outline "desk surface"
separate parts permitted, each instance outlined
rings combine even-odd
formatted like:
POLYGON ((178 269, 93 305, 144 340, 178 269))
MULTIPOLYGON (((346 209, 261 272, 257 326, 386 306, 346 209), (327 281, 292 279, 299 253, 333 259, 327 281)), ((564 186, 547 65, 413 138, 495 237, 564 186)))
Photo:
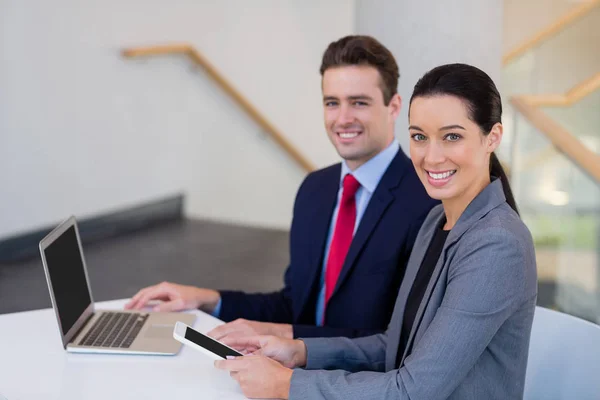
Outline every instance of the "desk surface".
MULTIPOLYGON (((134 398, 153 399, 199 398, 204 399, 245 399, 237 384, 226 372, 215 369, 212 360, 185 345, 176 356, 154 356, 75 354, 64 352, 61 342, 55 314, 51 308, 37 311, 0 315, 0 394, 11 400, 43 399, 47 400, 94 399, 130 399, 134 398)), ((198 315, 194 327, 204 333, 222 323, 218 319, 199 311, 190 311, 198 315)), ((97 309, 120 309, 125 304, 125 300, 97 303, 97 309)))

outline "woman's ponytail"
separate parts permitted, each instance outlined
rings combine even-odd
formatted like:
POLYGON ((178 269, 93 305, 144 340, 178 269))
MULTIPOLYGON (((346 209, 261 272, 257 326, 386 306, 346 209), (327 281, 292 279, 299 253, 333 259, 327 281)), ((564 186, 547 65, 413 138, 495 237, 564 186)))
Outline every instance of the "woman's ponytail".
POLYGON ((504 194, 507 202, 514 211, 519 214, 513 194, 509 183, 508 178, 499 160, 493 151, 490 158, 490 175, 496 177, 500 179, 502 184, 504 194))

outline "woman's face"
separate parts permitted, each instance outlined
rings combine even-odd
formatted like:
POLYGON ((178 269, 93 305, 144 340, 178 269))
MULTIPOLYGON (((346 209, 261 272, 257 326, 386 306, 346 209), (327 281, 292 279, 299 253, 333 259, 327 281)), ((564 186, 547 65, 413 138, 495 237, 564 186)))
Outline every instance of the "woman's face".
POLYGON ((489 160, 491 154, 499 144, 502 134, 502 124, 496 124, 489 135, 484 136, 476 123, 470 120, 464 101, 457 97, 448 95, 413 98, 409 113, 410 155, 415 169, 430 197, 440 200, 451 200, 469 196, 469 203, 489 182, 489 160))

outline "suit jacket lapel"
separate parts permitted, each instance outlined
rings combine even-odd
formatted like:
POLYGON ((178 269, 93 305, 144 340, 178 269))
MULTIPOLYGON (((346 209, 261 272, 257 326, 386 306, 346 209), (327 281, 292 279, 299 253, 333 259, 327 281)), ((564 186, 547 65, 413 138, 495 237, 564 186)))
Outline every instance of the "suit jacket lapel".
POLYGON ((434 232, 430 227, 431 225, 435 226, 443 214, 443 209, 441 205, 433 209, 432 213, 437 213, 439 217, 432 218, 425 221, 416 239, 407 267, 403 280, 400 287, 391 321, 387 333, 388 338, 386 358, 386 369, 390 370, 395 368, 403 317, 410 292, 417 275, 434 232))
MULTIPOLYGON (((420 325, 421 320, 434 288, 437 285, 438 279, 445 264, 445 256, 447 248, 457 239, 451 240, 449 233, 430 279, 426 290, 424 294, 418 309, 404 350, 399 365, 402 365, 414 340, 415 335, 420 325)), ((433 228, 428 233, 429 240, 425 242, 427 246, 420 250, 425 250, 418 264, 419 268, 427 251, 433 235, 443 217, 443 212, 435 221, 433 228)))
POLYGON ((316 282, 317 275, 321 273, 323 256, 330 225, 332 214, 334 210, 339 190, 340 181, 341 165, 339 165, 324 184, 319 193, 323 200, 318 202, 310 219, 310 232, 312 236, 310 240, 309 257, 309 263, 307 266, 309 279, 304 286, 304 291, 301 298, 301 303, 297 310, 303 310, 313 287, 313 282, 316 282))
POLYGON ((371 199, 349 248, 342 270, 339 276, 332 296, 334 296, 336 291, 339 289, 348 275, 357 257, 387 208, 393 202, 393 196, 387 191, 375 196, 375 192, 371 199))
MULTIPOLYGON (((410 334, 399 365, 402 366, 411 348, 415 338, 416 334, 420 327, 420 323, 434 289, 438 283, 438 279, 445 265, 445 256, 448 248, 458 241, 473 223, 481 218, 490 211, 506 201, 503 192, 500 180, 498 179, 489 184, 468 206, 448 235, 441 254, 437 262, 427 287, 426 291, 420 304, 412 326, 410 334)), ((422 241, 424 245, 419 247, 419 256, 414 275, 407 292, 409 292, 416 276, 416 272, 419 269, 432 237, 440 222, 444 214, 442 210, 433 223, 426 226, 427 232, 422 241)), ((400 333, 400 330, 394 339, 396 344, 394 354, 396 354, 400 333)), ((405 298, 402 304, 403 314, 407 299, 405 298)), ((400 319, 400 329, 402 320, 400 319)))
POLYGON ((382 177, 371 198, 352 241, 332 295, 332 298, 344 282, 351 270, 358 256, 388 207, 394 200, 394 196, 391 191, 398 186, 404 174, 408 164, 406 156, 400 148, 399 150, 382 177))

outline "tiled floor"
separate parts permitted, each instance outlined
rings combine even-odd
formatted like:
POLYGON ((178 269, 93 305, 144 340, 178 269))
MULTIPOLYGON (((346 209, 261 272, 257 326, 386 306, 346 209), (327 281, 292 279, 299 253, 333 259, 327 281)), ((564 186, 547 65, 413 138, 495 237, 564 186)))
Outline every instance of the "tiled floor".
MULTIPOLYGON (((288 262, 288 233, 284 231, 246 227, 196 220, 181 220, 133 234, 95 243, 84 247, 94 300, 99 301, 130 297, 141 287, 165 280, 219 289, 241 289, 251 291, 261 291, 279 289, 282 285, 283 274, 288 262)), ((6 313, 51 307, 45 276, 40 259, 36 258, 24 262, 9 264, 0 264, 0 313, 6 313)))

